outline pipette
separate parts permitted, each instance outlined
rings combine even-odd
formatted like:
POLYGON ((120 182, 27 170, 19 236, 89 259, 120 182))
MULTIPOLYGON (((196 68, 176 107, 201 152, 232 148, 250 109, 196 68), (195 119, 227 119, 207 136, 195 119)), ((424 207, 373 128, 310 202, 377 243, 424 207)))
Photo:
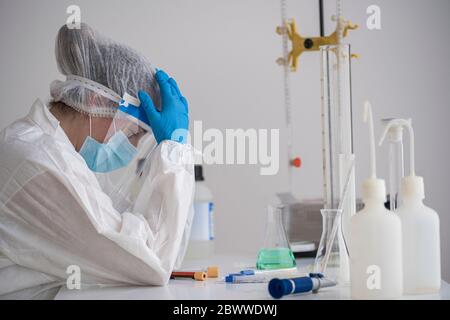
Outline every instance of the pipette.
POLYGON ((302 274, 298 270, 295 266, 294 268, 279 269, 273 270, 261 270, 249 269, 243 270, 238 273, 229 274, 225 278, 225 282, 230 283, 260 283, 267 282, 272 279, 276 277, 282 277, 297 276, 302 274))

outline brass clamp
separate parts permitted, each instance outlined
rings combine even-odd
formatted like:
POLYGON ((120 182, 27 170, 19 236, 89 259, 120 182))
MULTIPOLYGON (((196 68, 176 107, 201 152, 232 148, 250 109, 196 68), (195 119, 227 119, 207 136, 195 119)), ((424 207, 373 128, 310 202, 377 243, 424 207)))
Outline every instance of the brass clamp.
MULTIPOLYGON (((277 59, 277 63, 281 65, 289 65, 291 70, 295 72, 297 69, 299 56, 304 52, 311 51, 316 51, 320 50, 320 47, 326 45, 334 45, 339 43, 339 32, 338 27, 330 36, 320 37, 308 37, 304 38, 298 33, 295 19, 290 19, 285 26, 278 26, 276 29, 277 34, 282 35, 286 35, 292 44, 292 48, 288 54, 288 62, 283 58, 277 59)), ((342 21, 342 37, 347 37, 349 30, 354 30, 359 27, 349 21, 342 21)), ((357 55, 352 55, 352 57, 357 57, 357 55)))

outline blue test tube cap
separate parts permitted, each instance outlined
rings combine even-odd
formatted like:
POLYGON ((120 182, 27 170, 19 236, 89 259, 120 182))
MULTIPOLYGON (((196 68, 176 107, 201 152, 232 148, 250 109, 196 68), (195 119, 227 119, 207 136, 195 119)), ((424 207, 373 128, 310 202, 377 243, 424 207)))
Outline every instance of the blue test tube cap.
POLYGON ((242 274, 238 273, 240 274, 236 274, 236 273, 234 274, 230 274, 225 277, 225 282, 228 283, 233 283, 234 280, 236 276, 242 276, 242 274))

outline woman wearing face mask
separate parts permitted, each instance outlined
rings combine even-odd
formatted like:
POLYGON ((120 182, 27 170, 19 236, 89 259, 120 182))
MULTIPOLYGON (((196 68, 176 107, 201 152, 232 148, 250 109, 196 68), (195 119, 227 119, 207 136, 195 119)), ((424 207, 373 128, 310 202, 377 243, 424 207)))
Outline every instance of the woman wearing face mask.
POLYGON ((181 263, 187 243, 192 215, 192 205, 194 184, 192 147, 185 143, 188 126, 188 106, 175 81, 162 71, 155 72, 145 58, 133 50, 102 36, 83 23, 80 29, 61 28, 56 39, 56 58, 59 70, 67 79, 51 83, 51 100, 47 106, 37 99, 26 117, 15 122, 0 133, 0 298, 52 298, 60 287, 65 284, 70 268, 79 268, 81 285, 166 285, 173 268, 181 263), (127 180, 133 181, 133 188, 120 188, 120 195, 127 200, 125 205, 113 190, 118 190, 119 184, 112 184, 107 176, 118 172, 125 174, 127 180), (146 165, 141 166, 141 154, 146 165))

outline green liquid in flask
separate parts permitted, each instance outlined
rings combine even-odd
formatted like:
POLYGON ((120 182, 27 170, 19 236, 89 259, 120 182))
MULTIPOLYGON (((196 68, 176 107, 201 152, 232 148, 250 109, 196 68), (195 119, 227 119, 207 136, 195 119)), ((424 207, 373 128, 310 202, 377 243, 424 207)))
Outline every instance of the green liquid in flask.
POLYGON ((266 249, 264 248, 259 251, 256 265, 257 269, 262 270, 280 269, 287 268, 291 268, 296 266, 295 258, 291 249, 287 248, 276 248, 266 249))

